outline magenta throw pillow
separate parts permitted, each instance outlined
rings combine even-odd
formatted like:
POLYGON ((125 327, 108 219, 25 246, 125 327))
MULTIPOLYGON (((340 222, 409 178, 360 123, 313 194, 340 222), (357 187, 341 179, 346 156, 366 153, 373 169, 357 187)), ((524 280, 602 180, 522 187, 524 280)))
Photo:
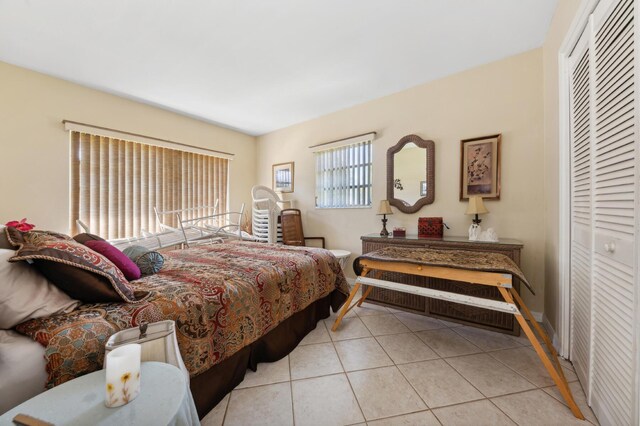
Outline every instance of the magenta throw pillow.
POLYGON ((138 280, 141 276, 141 272, 138 266, 121 251, 106 241, 92 240, 88 240, 84 244, 92 250, 104 256, 122 271, 127 280, 138 280))

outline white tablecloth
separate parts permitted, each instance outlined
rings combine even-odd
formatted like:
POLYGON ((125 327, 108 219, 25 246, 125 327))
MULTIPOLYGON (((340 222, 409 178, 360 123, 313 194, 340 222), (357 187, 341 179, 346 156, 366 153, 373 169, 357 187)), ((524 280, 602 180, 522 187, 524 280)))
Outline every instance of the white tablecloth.
POLYGON ((0 417, 0 425, 13 425, 12 420, 19 413, 26 414, 57 425, 154 425, 191 426, 200 424, 192 396, 187 386, 183 373, 177 368, 169 364, 154 362, 143 362, 141 368, 141 391, 139 396, 128 404, 115 408, 108 408, 104 405, 105 391, 105 370, 100 370, 65 383, 35 397, 12 409, 0 417))

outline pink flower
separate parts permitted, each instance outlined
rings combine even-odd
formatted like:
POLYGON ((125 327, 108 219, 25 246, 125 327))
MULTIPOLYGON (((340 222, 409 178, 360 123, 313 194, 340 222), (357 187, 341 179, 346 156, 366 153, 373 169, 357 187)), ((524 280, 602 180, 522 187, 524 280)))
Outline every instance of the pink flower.
POLYGON ((21 219, 23 220, 17 221, 11 221, 6 223, 5 226, 15 228, 20 231, 25 232, 32 230, 35 226, 35 225, 27 223, 25 218, 21 219))

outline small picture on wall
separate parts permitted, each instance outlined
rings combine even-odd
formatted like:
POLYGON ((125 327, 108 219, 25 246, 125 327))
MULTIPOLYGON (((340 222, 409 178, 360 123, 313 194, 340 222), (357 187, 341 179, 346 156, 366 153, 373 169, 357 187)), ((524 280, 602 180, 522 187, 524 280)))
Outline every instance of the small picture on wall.
POLYGON ((465 200, 472 196, 480 196, 486 199, 500 200, 500 162, 501 134, 493 135, 470 139, 461 140, 461 167, 460 190, 460 200, 465 200))
POLYGON ((286 163, 274 164, 272 167, 272 186, 274 191, 279 192, 288 193, 294 191, 294 162, 288 162, 286 163))

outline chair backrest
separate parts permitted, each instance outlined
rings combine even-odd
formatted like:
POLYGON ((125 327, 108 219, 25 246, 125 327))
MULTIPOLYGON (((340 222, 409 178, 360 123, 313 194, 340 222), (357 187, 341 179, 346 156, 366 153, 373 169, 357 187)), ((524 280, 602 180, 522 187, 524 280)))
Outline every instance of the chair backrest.
POLYGON ((277 208, 277 203, 282 201, 276 192, 270 188, 261 185, 257 185, 252 188, 252 199, 254 203, 254 208, 263 209, 270 209, 273 207, 277 208))
POLYGON ((305 246, 305 242, 301 218, 301 213, 299 209, 286 209, 281 211, 280 215, 281 219, 282 235, 282 240, 285 245, 305 246))

